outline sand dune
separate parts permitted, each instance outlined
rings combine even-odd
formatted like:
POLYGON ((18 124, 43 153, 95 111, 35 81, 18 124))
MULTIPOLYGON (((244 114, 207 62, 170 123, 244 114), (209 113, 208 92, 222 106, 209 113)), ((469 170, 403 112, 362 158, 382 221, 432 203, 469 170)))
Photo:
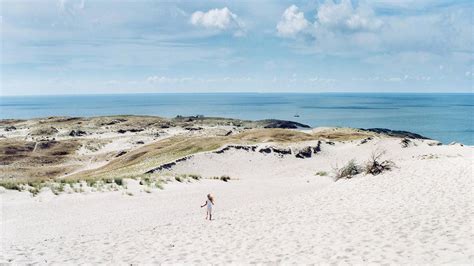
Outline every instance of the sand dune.
POLYGON ((472 170, 473 148, 457 146, 429 146, 427 141, 415 140, 416 146, 402 148, 399 139, 375 139, 361 146, 358 141, 325 145, 321 152, 307 159, 302 159, 235 150, 220 154, 209 152, 200 153, 172 168, 173 173, 196 173, 204 177, 225 174, 233 178, 229 182, 207 179, 187 183, 171 182, 163 189, 149 193, 141 192, 137 181, 130 180, 128 190, 135 192, 130 196, 121 191, 100 193, 54 195, 45 193, 33 198, 28 193, 7 191, 2 194, 2 245, 1 262, 24 263, 229 263, 377 263, 472 264, 474 260, 472 217, 474 217, 472 202, 473 174, 472 170), (335 162, 343 163, 352 158, 363 163, 373 150, 381 147, 387 150, 386 156, 396 163, 397 168, 377 176, 363 174, 334 182, 331 176, 316 176, 317 171, 330 171, 335 162), (204 221, 204 209, 199 208, 209 191, 216 196, 215 221, 204 221))

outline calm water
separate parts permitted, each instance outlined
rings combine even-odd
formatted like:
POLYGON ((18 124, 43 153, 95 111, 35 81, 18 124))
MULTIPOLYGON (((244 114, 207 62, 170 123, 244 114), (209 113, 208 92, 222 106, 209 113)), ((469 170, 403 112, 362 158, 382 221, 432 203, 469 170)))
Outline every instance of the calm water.
POLYGON ((456 141, 471 145, 474 144, 473 135, 474 131, 473 120, 474 94, 308 94, 261 94, 238 93, 234 94, 145 94, 107 95, 0 97, 0 118, 26 118, 56 116, 90 116, 120 114, 155 115, 167 117, 173 117, 177 115, 192 115, 201 114, 207 116, 213 116, 248 119, 257 119, 272 118, 296 121, 314 126, 342 126, 366 128, 377 127, 411 131, 446 143, 456 141), (296 113, 300 117, 293 117, 296 113))

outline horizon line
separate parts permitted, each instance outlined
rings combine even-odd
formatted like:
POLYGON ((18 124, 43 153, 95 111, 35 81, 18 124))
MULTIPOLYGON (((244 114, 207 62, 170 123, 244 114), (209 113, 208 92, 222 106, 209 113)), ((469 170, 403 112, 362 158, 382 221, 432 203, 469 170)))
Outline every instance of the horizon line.
POLYGON ((25 97, 58 96, 93 96, 122 95, 138 95, 161 94, 223 94, 474 94, 474 91, 443 92, 435 91, 420 92, 404 91, 389 91, 385 92, 355 91, 328 92, 289 92, 285 91, 279 92, 272 91, 266 92, 237 92, 231 91, 229 92, 134 92, 112 93, 81 93, 59 94, 10 94, 4 95, 0 94, 0 98, 3 97, 25 97))

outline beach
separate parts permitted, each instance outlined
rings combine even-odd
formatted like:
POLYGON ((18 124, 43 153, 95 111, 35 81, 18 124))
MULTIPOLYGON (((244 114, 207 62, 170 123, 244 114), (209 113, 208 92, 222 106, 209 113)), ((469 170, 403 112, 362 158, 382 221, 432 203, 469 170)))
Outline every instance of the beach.
MULTIPOLYGON (((107 264, 184 263, 198 264, 259 263, 292 263, 403 264, 408 263, 431 264, 472 264, 474 256, 472 221, 473 147, 460 144, 445 145, 430 139, 413 139, 345 128, 327 128, 265 129, 270 124, 230 120, 218 120, 222 125, 215 125, 215 120, 193 118, 191 130, 177 125, 162 129, 161 137, 146 139, 145 135, 152 134, 154 127, 170 121, 164 120, 139 132, 111 133, 111 128, 120 124, 108 125, 109 135, 88 130, 88 136, 68 137, 69 126, 50 121, 58 130, 56 140, 97 138, 107 135, 111 142, 95 152, 98 165, 82 164, 72 173, 59 175, 55 180, 95 177, 109 178, 105 172, 118 175, 146 165, 150 176, 164 179, 160 187, 148 186, 146 176, 122 177, 124 185, 115 190, 83 182, 82 190, 53 191, 54 186, 43 186, 34 197, 29 191, 2 190, 2 250, 0 262, 17 264, 32 263, 48 264, 77 263, 107 264), (358 165, 364 166, 374 153, 383 150, 383 160, 394 162, 392 168, 376 175, 361 172, 349 177, 335 178, 337 171, 353 158, 358 165), (161 143, 180 136, 179 144, 193 139, 215 141, 212 136, 225 141, 204 149, 193 151, 148 164, 167 150, 161 143), (216 197, 212 221, 205 220, 205 208, 200 208, 209 192, 216 197), (127 165, 131 156, 134 164, 119 171, 114 166, 117 160, 127 165), (114 157, 122 149, 128 151, 125 155, 114 157), (134 145, 137 139, 144 140, 144 144, 134 145), (136 155, 146 151, 144 159, 136 155), (162 153, 153 153, 158 148, 162 153), (222 176, 229 176, 224 182, 222 176)), ((37 123, 29 121, 15 124, 20 132, 11 133, 7 139, 18 137, 25 122, 32 129, 37 123)))

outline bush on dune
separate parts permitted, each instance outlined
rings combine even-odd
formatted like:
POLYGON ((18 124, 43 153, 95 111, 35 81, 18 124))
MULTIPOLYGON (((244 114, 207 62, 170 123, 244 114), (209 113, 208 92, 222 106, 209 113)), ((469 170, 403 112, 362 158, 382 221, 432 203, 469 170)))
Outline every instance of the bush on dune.
POLYGON ((14 190, 21 191, 22 189, 20 184, 16 182, 10 181, 2 181, 1 183, 0 181, 0 186, 4 187, 6 189, 10 190, 14 190))
POLYGON ((369 174, 374 175, 378 175, 386 171, 392 170, 395 166, 394 162, 390 160, 382 160, 382 158, 386 152, 382 150, 377 150, 372 153, 370 159, 365 163, 363 167, 356 164, 354 159, 350 160, 343 168, 334 167, 334 177, 335 181, 340 180, 338 179, 345 178, 349 179, 354 176, 363 172, 367 175, 369 174))
POLYGON ((208 179, 219 180, 226 182, 230 181, 231 179, 230 177, 226 175, 221 175, 223 176, 217 176, 211 177, 208 179))
POLYGON ((221 176, 220 179, 221 180, 225 182, 228 182, 231 178, 229 176, 223 175, 225 176, 221 176))
POLYGON ((393 161, 389 160, 383 160, 382 162, 381 158, 385 155, 386 151, 375 151, 371 154, 371 158, 366 162, 365 167, 365 173, 368 174, 377 175, 382 173, 382 172, 390 170, 395 167, 395 165, 393 161))
POLYGON ((191 174, 188 176, 195 180, 198 180, 202 178, 200 175, 196 174, 191 174))
POLYGON ((356 175, 362 172, 360 166, 357 165, 354 159, 351 159, 346 165, 341 168, 334 168, 335 176, 335 181, 336 181, 342 178, 351 178, 356 175))
POLYGON ((123 184, 123 178, 114 178, 114 181, 117 185, 122 186, 123 184))

